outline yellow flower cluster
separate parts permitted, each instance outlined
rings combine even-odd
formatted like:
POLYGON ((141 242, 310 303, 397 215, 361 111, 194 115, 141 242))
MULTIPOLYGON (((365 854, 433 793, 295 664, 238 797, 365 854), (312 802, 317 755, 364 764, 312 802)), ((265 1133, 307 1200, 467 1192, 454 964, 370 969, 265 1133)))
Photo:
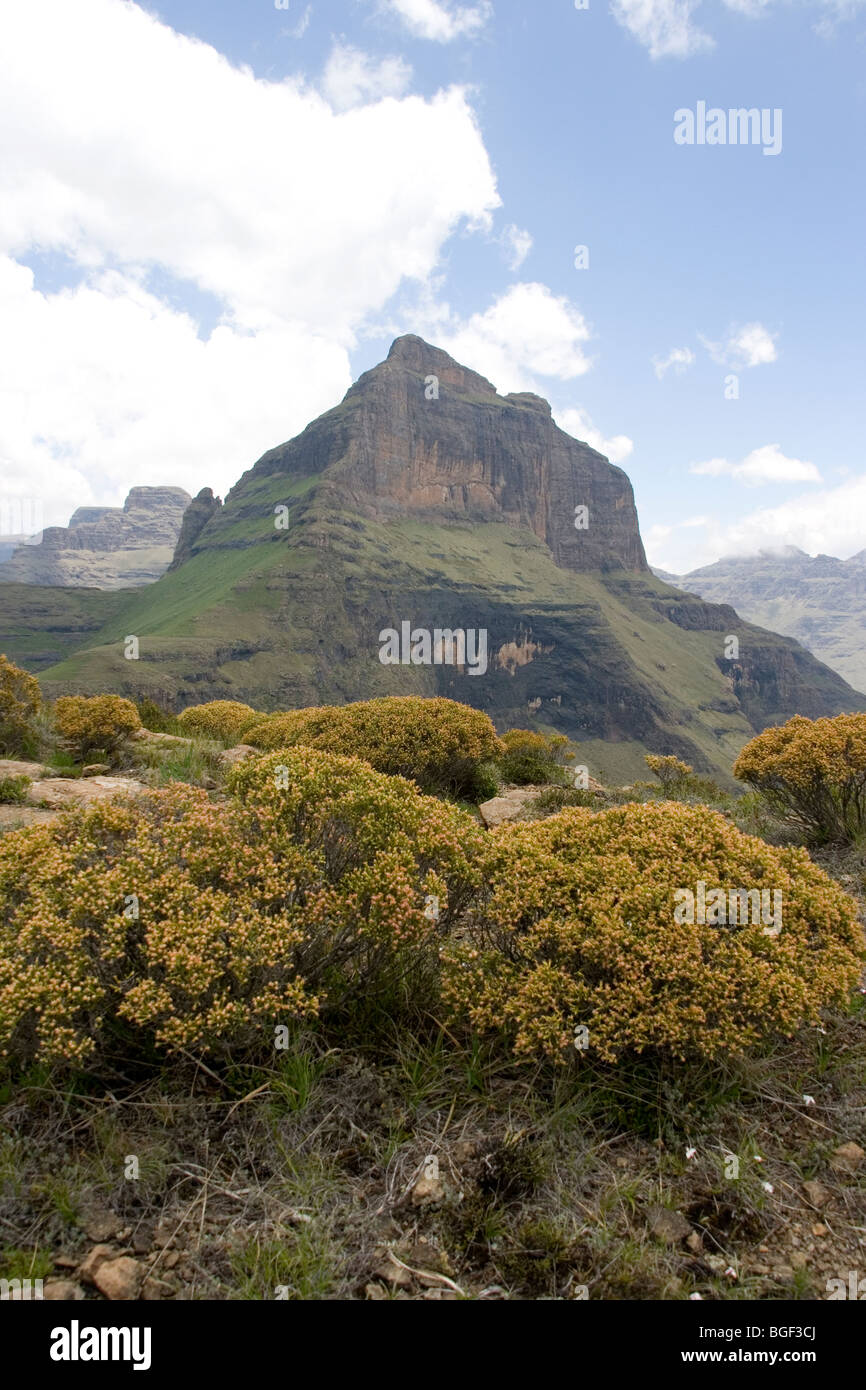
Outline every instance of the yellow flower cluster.
POLYGON ((67 696, 58 698, 54 705, 53 714, 55 726, 69 752, 80 761, 84 762, 96 752, 103 752, 112 758, 124 740, 142 725, 137 710, 131 701, 115 695, 102 695, 91 697, 67 696))
POLYGON ((718 813, 701 806, 662 802, 626 805, 598 813, 572 808, 544 821, 503 827, 490 837, 486 901, 477 905, 460 938, 443 948, 444 990, 452 1018, 482 1032, 506 1032, 517 1054, 563 1057, 579 1026, 586 1026, 594 1054, 612 1062, 627 1052, 662 1049, 679 1058, 739 1053, 770 1037, 792 1034, 802 1022, 817 1022, 821 1007, 848 999, 858 979, 865 948, 855 902, 814 865, 804 849, 778 850, 742 833, 718 813), (709 888, 778 890, 783 895, 781 934, 768 937, 758 923, 733 930, 675 920, 675 890, 693 889, 700 880, 709 888))
POLYGON ((649 769, 659 780, 665 792, 690 778, 693 772, 692 766, 671 755, 645 755, 645 762, 649 769))
POLYGON ((240 702, 225 700, 220 700, 188 707, 178 717, 178 723, 184 734, 221 740, 227 743, 240 741, 247 729, 260 722, 263 716, 248 705, 240 702))
POLYGON ((447 699, 409 696, 383 698, 336 707, 315 707, 272 716, 245 732, 246 741, 265 750, 302 745, 330 752, 359 756, 379 771, 414 779, 422 789, 471 797, 476 793, 481 765, 499 758, 504 751, 487 714, 447 699))
POLYGON ((0 840, 0 1051, 24 1063, 34 1058, 77 1066, 97 1057, 109 1031, 171 1050, 249 1048, 262 1052, 273 1044, 273 1025, 351 1002, 436 978, 438 939, 478 887, 479 873, 471 861, 484 836, 468 813, 421 795, 411 783, 377 774, 365 762, 300 749, 281 752, 243 766, 234 776, 235 798, 212 804, 204 792, 179 784, 141 797, 63 815, 55 824, 16 831, 0 840), (431 896, 439 903, 436 918, 424 911, 431 896))
POLYGON ((41 707, 41 694, 37 679, 12 663, 4 655, 0 655, 0 753, 15 753, 26 749, 32 734, 33 719, 41 707))
POLYGON ((501 737, 505 752, 500 761, 500 773, 505 781, 521 784, 560 782, 564 781, 563 770, 560 760, 569 740, 561 735, 548 736, 538 732, 520 729, 506 731, 501 737))
POLYGON ((745 746, 734 767, 734 776, 760 790, 777 815, 803 832, 812 842, 853 841, 866 831, 866 713, 814 720, 797 715, 784 725, 768 729, 745 746))

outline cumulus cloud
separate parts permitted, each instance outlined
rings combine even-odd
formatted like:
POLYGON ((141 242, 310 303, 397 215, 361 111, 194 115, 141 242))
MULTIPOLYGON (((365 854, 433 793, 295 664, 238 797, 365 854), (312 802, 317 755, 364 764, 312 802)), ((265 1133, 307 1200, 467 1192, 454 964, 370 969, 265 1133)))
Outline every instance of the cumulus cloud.
POLYGON ((659 379, 663 378, 668 369, 673 368, 676 374, 681 374, 695 362, 695 355, 690 348, 674 348, 663 358, 654 357, 652 360, 656 375, 659 379))
POLYGON ((741 369, 771 363, 777 360, 776 335, 772 334, 759 321, 739 326, 734 325, 730 328, 724 341, 714 342, 701 336, 701 340, 712 358, 721 365, 727 365, 741 369))
POLYGON ((438 341, 450 354, 490 379, 501 392, 539 390, 537 376, 565 381, 584 374, 592 365, 582 348, 592 334, 582 314, 565 296, 557 296, 541 283, 521 282, 509 288, 486 309, 461 322, 454 318, 440 325, 438 341))
POLYGON ((866 474, 848 480, 836 488, 802 494, 775 507, 759 509, 729 522, 723 513, 715 518, 707 517, 701 531, 686 533, 689 522, 654 525, 646 534, 647 553, 652 564, 676 573, 685 573, 729 555, 754 555, 766 550, 780 550, 788 546, 795 546, 811 555, 826 554, 845 559, 866 548, 866 474))
POLYGON ((411 66, 400 57, 393 56, 377 61, 362 51, 339 42, 332 50, 322 76, 321 89, 334 109, 342 111, 361 104, 389 97, 401 97, 409 87, 413 76, 411 66))
POLYGON ((626 435, 617 435, 607 438, 594 425, 588 414, 581 407, 553 411, 555 422, 567 433, 588 444, 594 449, 603 454, 613 463, 620 464, 632 454, 634 446, 633 441, 626 435))
POLYGON ((479 32, 492 16, 493 7, 489 0, 481 0, 472 6, 457 6, 445 3, 441 0, 382 0, 383 8, 400 18, 414 37, 439 42, 449 42, 460 37, 470 37, 479 32))
POLYGON ((690 473, 708 476, 728 476, 752 486, 770 483, 797 482, 821 482, 821 474, 812 462, 787 457, 782 453, 778 443, 762 446, 752 451, 740 462, 731 462, 721 457, 690 465, 690 473))
POLYGON ((115 501, 129 484, 175 481, 193 490, 206 483, 224 489, 262 450, 295 431, 344 392, 350 380, 348 351, 363 326, 405 283, 424 285, 435 272, 444 244, 461 224, 487 230, 499 201, 490 163, 465 91, 453 87, 430 98, 394 95, 406 77, 401 68, 338 53, 326 70, 325 95, 299 81, 267 82, 124 0, 42 0, 38 6, 0 6, 0 313, 4 322, 5 360, 0 375, 0 455, 7 459, 5 487, 50 476, 51 524, 85 501, 115 501), (69 289, 49 294, 20 263, 34 250, 68 268, 69 289), (173 306, 203 298, 216 305, 210 333, 173 306), (344 110, 347 97, 369 103, 344 110))
POLYGON ((514 224, 510 224, 504 230, 500 238, 509 268, 513 271, 517 271, 522 265, 533 246, 533 239, 530 233, 525 229, 520 228, 514 224))
POLYGON ((697 6, 696 0, 613 0, 611 11, 618 23, 624 28, 644 47, 648 49, 651 59, 667 57, 686 58, 713 47, 714 40, 694 24, 692 16, 697 6))

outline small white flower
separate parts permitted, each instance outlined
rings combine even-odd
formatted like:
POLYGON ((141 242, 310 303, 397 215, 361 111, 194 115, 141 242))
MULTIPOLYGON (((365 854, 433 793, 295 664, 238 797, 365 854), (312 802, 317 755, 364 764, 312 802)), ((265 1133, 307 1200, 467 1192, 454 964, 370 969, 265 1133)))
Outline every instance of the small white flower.
POLYGON ((764 1160, 763 1157, 756 1153, 753 1155, 754 1161, 762 1164, 764 1160))
POLYGON ((690 1301, 702 1301, 702 1295, 698 1292, 694 1292, 688 1296, 690 1301))
POLYGON ((686 1160, 690 1160, 694 1158, 697 1152, 696 1147, 687 1147, 685 1154, 686 1160))
POLYGON ((728 1266, 724 1272, 725 1276, 733 1279, 737 1279, 738 1277, 736 1270, 732 1266, 728 1266))
POLYGON ((804 1102, 807 1106, 815 1104, 815 1100, 813 1096, 807 1094, 803 1094, 802 1098, 804 1102))
POLYGON ((763 1190, 769 1194, 773 1194, 774 1188, 772 1184, 768 1182, 764 1182, 762 1185, 763 1190))

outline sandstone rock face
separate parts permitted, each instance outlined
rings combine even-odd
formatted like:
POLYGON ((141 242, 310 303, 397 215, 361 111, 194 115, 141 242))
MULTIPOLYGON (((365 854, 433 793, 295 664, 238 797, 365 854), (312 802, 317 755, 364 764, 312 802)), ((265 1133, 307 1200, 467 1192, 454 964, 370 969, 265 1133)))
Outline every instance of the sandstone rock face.
POLYGON ((386 360, 360 377, 337 408, 320 417, 295 439, 263 456, 253 471, 257 477, 278 474, 293 478, 329 471, 315 492, 318 501, 339 511, 349 506, 361 515, 385 521, 405 516, 433 522, 499 522, 528 528, 549 547, 558 567, 579 571, 648 571, 628 475, 587 445, 572 438, 554 424, 549 403, 530 393, 499 394, 489 381, 453 360, 447 353, 412 335, 396 339, 386 360), (586 529, 575 527, 577 508, 587 508, 586 529))
POLYGON ((219 513, 222 503, 220 497, 215 497, 210 488, 203 488, 191 502, 183 516, 180 532, 174 554, 169 570, 174 570, 192 555, 195 542, 203 529, 214 516, 219 513))
POLYGON ((21 545, 0 567, 0 581, 50 586, 108 589, 138 588, 157 579, 171 562, 181 530, 183 517, 192 500, 184 489, 169 486, 132 488, 122 508, 78 508, 67 527, 45 527, 40 544, 21 545))
POLYGON ((85 779, 69 779, 51 778, 34 782, 27 790, 26 803, 36 806, 42 806, 52 810, 64 810, 106 800, 117 795, 134 795, 147 791, 145 784, 130 778, 96 776, 85 779))

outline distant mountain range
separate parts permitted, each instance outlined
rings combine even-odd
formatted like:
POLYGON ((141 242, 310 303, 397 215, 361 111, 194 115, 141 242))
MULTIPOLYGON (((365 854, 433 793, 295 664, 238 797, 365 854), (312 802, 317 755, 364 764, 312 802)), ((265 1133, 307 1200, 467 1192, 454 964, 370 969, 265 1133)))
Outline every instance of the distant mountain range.
POLYGON ((48 694, 109 691, 158 699, 174 708, 217 698, 235 698, 266 710, 403 694, 446 695, 487 711, 499 727, 556 729, 575 740, 592 775, 625 781, 645 773, 644 752, 674 753, 704 771, 727 777, 738 750, 758 730, 799 713, 814 716, 866 708, 866 700, 797 643, 744 622, 728 606, 713 604, 660 582, 646 563, 630 481, 621 469, 556 426, 548 402, 529 392, 501 395, 489 381, 416 336, 396 340, 386 360, 363 375, 340 402, 291 440, 267 452, 234 486, 223 505, 205 489, 187 511, 171 569, 133 594, 0 583, 0 650, 38 671, 48 694), (139 659, 127 659, 127 637, 139 638, 139 659), (730 634, 740 638, 739 657, 726 654, 730 634))
POLYGON ((46 527, 39 538, 11 538, 0 547, 0 581, 47 586, 109 590, 136 588, 154 582, 170 565, 180 536, 183 517, 192 499, 184 489, 172 486, 131 488, 122 508, 82 507, 76 510, 67 527, 46 527))
POLYGON ((776 552, 766 551, 750 557, 731 556, 680 577, 655 568, 656 575, 667 582, 714 602, 730 604, 745 619, 796 639, 844 678, 858 691, 866 691, 866 549, 844 561, 824 554, 813 558, 793 545, 776 552))

